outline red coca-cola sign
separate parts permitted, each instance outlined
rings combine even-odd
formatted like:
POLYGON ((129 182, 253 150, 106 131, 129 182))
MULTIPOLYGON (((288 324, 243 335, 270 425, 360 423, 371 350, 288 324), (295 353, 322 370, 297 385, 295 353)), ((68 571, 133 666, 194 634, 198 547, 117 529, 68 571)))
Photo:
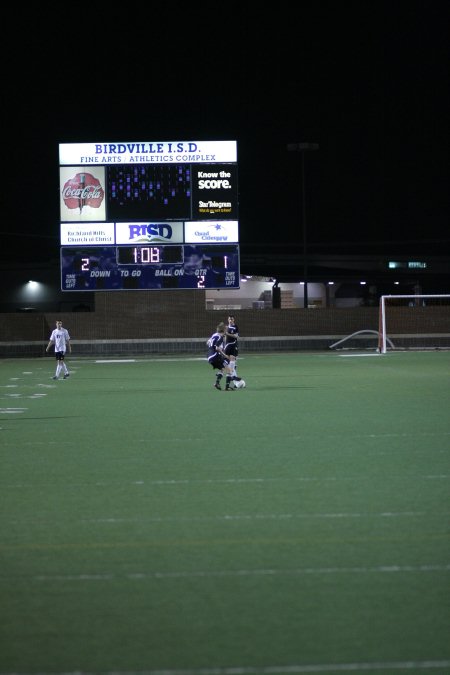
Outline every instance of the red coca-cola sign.
POLYGON ((81 215, 84 206, 88 205, 93 208, 99 208, 104 198, 104 191, 98 179, 93 176, 89 173, 78 173, 72 178, 65 183, 62 193, 63 200, 67 208, 72 209, 79 209, 81 215))

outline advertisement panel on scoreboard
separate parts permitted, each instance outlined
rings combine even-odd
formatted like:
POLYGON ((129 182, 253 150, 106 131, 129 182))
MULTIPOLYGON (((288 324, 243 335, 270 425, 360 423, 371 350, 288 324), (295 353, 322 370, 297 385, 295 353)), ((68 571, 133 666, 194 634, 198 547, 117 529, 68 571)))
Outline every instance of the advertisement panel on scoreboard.
POLYGON ((163 142, 146 141, 142 142, 74 143, 59 144, 59 162, 60 166, 69 165, 90 165, 135 164, 160 163, 164 164, 173 163, 191 164, 204 163, 213 164, 222 162, 231 163, 237 163, 237 146, 236 141, 177 141, 163 142))
POLYGON ((61 290, 93 290, 187 288, 239 288, 239 240, 237 150, 236 141, 172 141, 168 142, 136 142, 64 144, 59 145, 61 260, 61 290))

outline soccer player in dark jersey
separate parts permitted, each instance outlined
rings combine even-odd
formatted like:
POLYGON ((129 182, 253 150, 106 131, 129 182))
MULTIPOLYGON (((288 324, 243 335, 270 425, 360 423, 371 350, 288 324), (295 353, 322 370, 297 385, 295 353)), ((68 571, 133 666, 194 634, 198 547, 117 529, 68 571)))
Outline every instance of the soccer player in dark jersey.
POLYGON ((208 340, 206 344, 208 349, 207 356, 208 363, 217 371, 214 387, 219 390, 222 390, 221 381, 225 373, 226 375, 226 383, 225 390, 231 391, 230 385, 232 378, 230 371, 229 360, 225 353, 223 348, 226 329, 226 325, 222 322, 217 326, 216 330, 208 340))
POLYGON ((233 381, 238 381, 242 379, 237 376, 237 364, 239 331, 233 315, 228 315, 228 323, 225 334, 225 344, 224 351, 230 362, 230 369, 233 381))

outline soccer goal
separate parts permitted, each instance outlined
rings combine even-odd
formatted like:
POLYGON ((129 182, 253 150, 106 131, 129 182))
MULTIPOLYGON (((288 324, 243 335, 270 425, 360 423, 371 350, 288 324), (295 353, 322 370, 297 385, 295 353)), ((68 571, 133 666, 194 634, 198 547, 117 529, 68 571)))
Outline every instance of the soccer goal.
POLYGON ((380 297, 379 312, 379 337, 378 348, 380 353, 385 353, 389 350, 401 350, 416 349, 420 350, 445 349, 450 349, 450 295, 442 294, 440 295, 384 295, 380 297))

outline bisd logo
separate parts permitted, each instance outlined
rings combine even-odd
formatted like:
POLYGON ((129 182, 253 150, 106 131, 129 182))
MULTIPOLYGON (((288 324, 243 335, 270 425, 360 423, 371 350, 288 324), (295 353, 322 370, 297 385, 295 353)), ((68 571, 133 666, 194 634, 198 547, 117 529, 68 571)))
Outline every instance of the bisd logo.
POLYGON ((171 240, 173 231, 171 226, 164 223, 136 223, 134 224, 129 224, 129 240, 136 242, 153 242, 157 241, 162 242, 171 240))

